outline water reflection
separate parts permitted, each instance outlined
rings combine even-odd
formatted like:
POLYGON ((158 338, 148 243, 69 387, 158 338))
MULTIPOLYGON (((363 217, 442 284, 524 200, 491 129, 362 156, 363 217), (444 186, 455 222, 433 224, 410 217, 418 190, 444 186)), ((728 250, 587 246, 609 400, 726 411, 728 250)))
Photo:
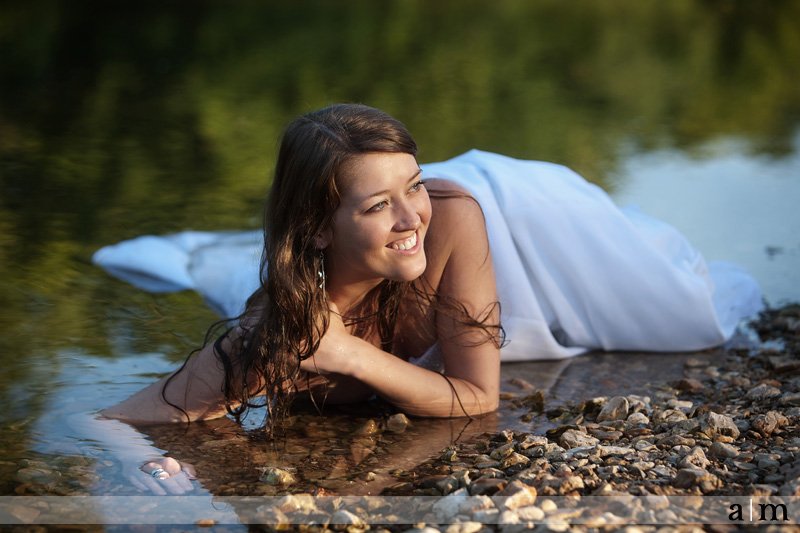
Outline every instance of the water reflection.
MULTIPOLYGON (((0 4, 0 78, 0 361, 3 371, 0 381, 0 493, 19 489, 18 469, 35 478, 46 468, 98 471, 101 477, 53 486, 52 490, 123 491, 116 465, 96 445, 84 441, 64 424, 64 417, 124 397, 179 360, 199 342, 213 315, 194 294, 148 295, 110 279, 88 263, 93 250, 134 235, 194 229, 256 228, 278 132, 291 116, 333 101, 361 101, 384 108, 406 122, 419 141, 422 161, 440 160, 475 147, 516 156, 564 163, 615 192, 620 203, 634 203, 681 228, 708 257, 736 260, 756 272, 771 302, 800 298, 796 209, 800 94, 796 89, 796 65, 800 63, 800 3, 760 1, 576 2, 505 0, 491 4, 475 0, 354 2, 308 0, 225 5, 207 2, 127 5, 97 1, 35 0, 0 4)), ((420 423, 411 443, 389 435, 357 464, 397 460, 407 448, 431 450, 460 431, 444 423, 420 423)), ((247 456, 243 430, 226 427, 231 443, 219 446, 233 456, 247 456)), ((355 466, 355 456, 348 446, 337 445, 345 462, 325 464, 324 475, 355 466)), ((198 445, 212 441, 216 426, 198 426, 186 439, 198 445)), ((334 416, 336 438, 348 439, 351 415, 334 416)), ((184 438, 176 428, 151 437, 172 447, 184 438)), ((209 486, 223 491, 227 474, 210 469, 209 486)), ((253 472, 239 465, 231 473, 252 479, 253 472)), ((507 424, 516 414, 505 410, 497 424, 507 424)))

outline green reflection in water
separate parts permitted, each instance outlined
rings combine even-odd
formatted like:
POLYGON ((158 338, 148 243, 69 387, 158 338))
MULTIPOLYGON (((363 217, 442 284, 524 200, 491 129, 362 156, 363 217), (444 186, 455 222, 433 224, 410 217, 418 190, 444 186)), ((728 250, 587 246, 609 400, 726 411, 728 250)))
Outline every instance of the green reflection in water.
POLYGON ((212 317, 195 295, 149 296, 109 278, 89 264, 90 253, 101 245, 142 234, 182 230, 258 227, 260 201, 266 188, 280 129, 295 114, 336 101, 361 101, 387 110, 407 123, 421 145, 421 161, 443 160, 475 146, 520 157, 564 162, 600 184, 614 167, 621 143, 634 152, 672 145, 688 150, 721 135, 749 138, 756 153, 781 154, 790 150, 790 135, 800 121, 796 68, 800 61, 800 2, 730 0, 577 2, 477 1, 348 1, 139 3, 39 0, 3 3, 0 14, 0 174, 3 178, 0 199, 0 358, 4 367, 0 396, 10 418, 31 417, 48 404, 46 392, 16 404, 12 385, 47 380, 58 371, 57 350, 76 346, 101 357, 161 350, 178 359, 199 339, 212 317))

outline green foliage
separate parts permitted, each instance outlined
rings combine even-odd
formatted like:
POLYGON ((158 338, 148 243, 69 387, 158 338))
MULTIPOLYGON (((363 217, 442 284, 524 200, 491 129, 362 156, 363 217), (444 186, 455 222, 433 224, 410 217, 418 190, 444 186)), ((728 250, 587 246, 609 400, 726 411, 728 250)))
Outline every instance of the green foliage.
POLYGON ((211 317, 194 295, 148 296, 110 279, 88 263, 91 252, 99 246, 141 234, 183 230, 256 227, 282 125, 297 114, 336 101, 360 101, 385 109, 407 123, 422 147, 421 161, 441 160, 476 146, 520 157, 563 162, 602 184, 624 144, 642 150, 674 145, 689 149, 718 136, 746 137, 761 154, 787 151, 800 114, 797 68, 800 63, 799 2, 726 0, 502 1, 450 0, 239 2, 133 2, 29 0, 0 4, 0 177, 0 294, 2 298, 0 352, 4 360, 42 353, 54 358, 58 347, 81 346, 94 353, 115 354, 120 335, 132 338, 126 349, 174 349, 178 354, 200 338, 211 317))

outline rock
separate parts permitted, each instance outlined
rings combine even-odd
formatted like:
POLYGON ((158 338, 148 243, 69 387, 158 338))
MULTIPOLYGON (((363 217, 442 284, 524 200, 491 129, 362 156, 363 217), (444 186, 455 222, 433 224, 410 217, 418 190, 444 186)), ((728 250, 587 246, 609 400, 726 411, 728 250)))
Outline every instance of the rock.
POLYGON ((507 485, 507 481, 505 479, 497 478, 479 478, 473 482, 469 487, 470 495, 487 495, 491 496, 500 491, 507 485))
POLYGON ((696 446, 678 462, 678 467, 688 469, 694 468, 705 469, 710 463, 701 447, 696 446))
POLYGON ((738 438, 740 433, 738 428, 731 417, 721 414, 714 413, 713 411, 709 411, 700 419, 700 430, 707 435, 712 438, 717 435, 722 435, 729 436, 735 439, 738 438))
POLYGON ((626 423, 630 425, 646 425, 650 423, 650 419, 642 412, 634 412, 629 415, 626 420, 626 423))
POLYGON ((779 401, 779 405, 790 406, 800 406, 800 392, 796 393, 787 393, 783 395, 779 401))
POLYGON ((405 431, 410 424, 410 422, 406 415, 402 413, 398 413, 391 416, 387 419, 386 426, 387 430, 393 433, 401 433, 405 431))
POLYGON ((504 459, 515 452, 515 445, 513 441, 504 444, 494 449, 490 454, 490 458, 494 459, 499 461, 504 459))
POLYGON ((629 403, 626 397, 618 396, 610 399, 603 407, 597 417, 597 422, 619 420, 624 420, 628 417, 629 403))
POLYGON ((360 528, 366 527, 366 523, 361 518, 349 511, 341 509, 332 514, 330 520, 330 524, 353 526, 360 528))
POLYGON ((768 437, 778 429, 788 424, 788 419, 782 413, 775 411, 770 411, 765 414, 758 415, 751 423, 751 428, 768 437))
POLYGON ((599 443, 599 439, 598 439, 578 430, 570 429, 564 431, 559 439, 559 444, 568 449, 578 447, 589 447, 597 445, 599 443))
POLYGON ((515 480, 510 483, 501 491, 496 495, 503 497, 499 505, 504 509, 515 509, 535 504, 537 496, 537 491, 535 487, 527 485, 518 480, 515 480))
POLYGON ((439 491, 443 495, 449 494, 453 492, 459 488, 459 483, 457 479, 452 476, 445 476, 444 478, 440 479, 433 484, 439 491))
POLYGON ((474 458, 473 463, 475 467, 479 469, 494 468, 500 465, 499 461, 493 459, 489 456, 484 454, 480 454, 474 458))
POLYGON ((445 449, 441 455, 440 459, 445 462, 454 462, 458 461, 458 455, 455 447, 452 446, 445 449))
POLYGON ((369 419, 360 427, 355 431, 355 435, 372 435, 380 433, 380 428, 377 422, 373 419, 369 419))
POLYGON ((519 450, 526 450, 534 446, 544 446, 548 444, 548 440, 546 437, 537 435, 527 434, 518 444, 519 450))
POLYGON ((539 413, 544 411, 544 396, 542 392, 538 390, 524 397, 519 400, 522 406, 527 407, 530 411, 539 413))
POLYGON ((265 467, 263 470, 259 480, 270 485, 281 486, 286 486, 294 484, 297 481, 294 475, 289 471, 276 467, 265 467))
POLYGON ((300 512, 306 514, 318 512, 315 502, 315 498, 311 494, 305 493, 295 494, 287 495, 278 500, 276 507, 285 513, 293 513, 300 512))
POLYGON ((586 488, 585 487, 583 479, 579 476, 570 476, 565 478, 560 482, 558 486, 558 490, 559 494, 566 494, 586 488))
POLYGON ((531 505, 516 510, 516 513, 520 520, 528 522, 537 522, 543 520, 545 517, 545 513, 541 508, 531 505))
POLYGON ((675 385, 676 389, 692 393, 699 393, 705 389, 705 385, 697 379, 691 378, 685 378, 678 381, 675 385))
POLYGON ((51 470, 45 467, 32 466, 19 469, 16 473, 16 479, 23 483, 30 483, 40 485, 49 485, 58 482, 62 476, 60 472, 55 470, 51 470))
POLYGON ((659 422, 674 423, 684 421, 688 418, 685 412, 678 409, 674 409, 670 408, 660 412, 656 418, 659 422))
POLYGON ((687 489, 692 487, 697 486, 705 493, 716 489, 722 486, 721 480, 712 474, 703 469, 697 468, 685 468, 679 470, 673 482, 674 487, 687 489))
POLYGON ((720 442, 713 442, 709 449, 709 455, 719 458, 723 459, 730 458, 736 458, 739 454, 739 450, 735 447, 729 444, 724 443, 720 442))
POLYGON ((597 453, 600 457, 615 456, 621 456, 626 455, 632 453, 636 453, 634 449, 629 447, 615 446, 605 446, 601 445, 596 448, 597 453))
POLYGON ((213 519, 207 518, 205 519, 199 519, 194 522, 194 525, 198 527, 212 527, 216 525, 216 521, 213 519))
POLYGON ((530 463, 530 459, 523 455, 515 452, 510 455, 501 461, 500 468, 505 469, 513 466, 522 465, 526 465, 530 463))
POLYGON ((483 528, 483 524, 480 522, 468 521, 470 522, 462 522, 450 525, 445 529, 445 533, 475 533, 479 531, 483 528))
POLYGON ((780 397, 782 393, 779 388, 766 384, 760 384, 750 389, 745 396, 745 399, 758 402, 775 398, 780 397))
POLYGON ((550 513, 558 509, 557 505, 552 499, 547 499, 539 503, 539 507, 546 513, 550 513))

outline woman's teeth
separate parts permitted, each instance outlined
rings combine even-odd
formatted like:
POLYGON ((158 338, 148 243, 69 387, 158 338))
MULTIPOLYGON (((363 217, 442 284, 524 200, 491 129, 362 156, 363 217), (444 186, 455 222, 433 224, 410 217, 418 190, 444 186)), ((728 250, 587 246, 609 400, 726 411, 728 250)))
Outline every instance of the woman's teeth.
POLYGON ((391 248, 398 250, 407 250, 411 249, 415 247, 417 243, 417 234, 416 232, 410 237, 402 241, 396 242, 391 244, 391 248))

